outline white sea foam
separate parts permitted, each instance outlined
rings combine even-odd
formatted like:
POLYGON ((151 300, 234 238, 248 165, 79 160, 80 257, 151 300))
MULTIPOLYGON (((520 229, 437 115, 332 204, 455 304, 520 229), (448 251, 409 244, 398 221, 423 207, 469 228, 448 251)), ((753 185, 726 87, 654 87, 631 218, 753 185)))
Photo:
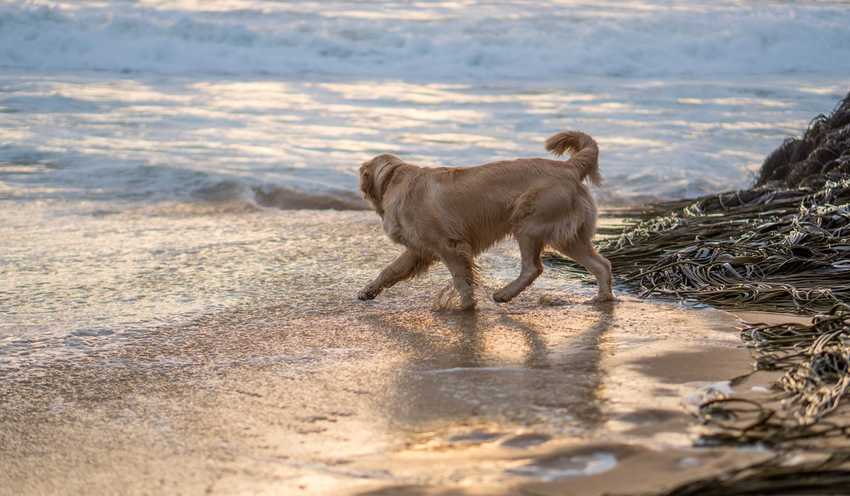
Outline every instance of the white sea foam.
POLYGON ((717 398, 730 396, 734 394, 730 381, 721 381, 713 383, 697 382, 691 383, 696 389, 689 393, 684 399, 684 404, 691 407, 697 407, 706 401, 717 398))
POLYGON ((534 477, 549 481, 568 478, 598 475, 613 469, 618 465, 618 460, 614 455, 604 452, 598 452, 585 455, 554 457, 509 469, 508 472, 520 475, 534 477))
POLYGON ((0 66, 19 69, 129 71, 181 73, 292 75, 309 73, 338 74, 367 78, 494 80, 498 78, 548 80, 584 75, 619 77, 719 76, 731 74, 850 74, 850 8, 842 3, 707 1, 675 2, 566 0, 530 4, 476 0, 408 4, 400 2, 372 3, 244 0, 107 2, 30 1, 0 0, 0 66))

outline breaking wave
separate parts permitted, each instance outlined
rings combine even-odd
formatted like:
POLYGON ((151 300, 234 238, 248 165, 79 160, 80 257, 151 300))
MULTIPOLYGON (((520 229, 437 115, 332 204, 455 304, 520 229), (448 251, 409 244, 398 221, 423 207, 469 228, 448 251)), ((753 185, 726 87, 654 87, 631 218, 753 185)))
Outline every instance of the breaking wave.
POLYGON ((828 3, 703 1, 665 3, 568 1, 490 5, 487 1, 438 2, 411 9, 396 1, 372 6, 338 2, 268 2, 261 0, 191 2, 183 3, 148 1, 139 4, 40 2, 17 3, 0 0, 0 61, 1 67, 34 70, 88 70, 128 72, 289 75, 312 73, 380 78, 489 80, 495 78, 556 79, 577 75, 653 77, 730 74, 791 73, 795 72, 845 74, 850 70, 850 10, 846 5, 828 3))
POLYGON ((308 209, 313 210, 365 210, 369 208, 366 202, 354 193, 347 191, 309 192, 281 186, 264 185, 260 186, 252 186, 241 182, 226 180, 195 190, 193 196, 197 199, 217 204, 237 203, 241 205, 290 210, 308 209))

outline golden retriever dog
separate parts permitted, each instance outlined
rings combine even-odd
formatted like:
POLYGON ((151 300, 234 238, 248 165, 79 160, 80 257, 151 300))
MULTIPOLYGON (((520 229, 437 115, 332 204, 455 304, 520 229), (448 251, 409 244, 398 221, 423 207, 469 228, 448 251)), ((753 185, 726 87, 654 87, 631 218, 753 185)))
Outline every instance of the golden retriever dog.
POLYGON ((461 308, 467 310, 475 307, 474 289, 477 271, 474 260, 476 256, 507 236, 513 236, 519 244, 522 262, 520 276, 493 294, 495 302, 508 302, 531 284, 542 273, 541 252, 546 245, 575 260, 596 277, 599 293, 592 301, 596 302, 613 300, 611 263, 595 251, 592 241, 596 227, 597 210, 584 179, 595 184, 601 181, 598 169, 598 147, 594 139, 582 132, 569 131, 552 135, 545 143, 546 149, 558 157, 569 151, 572 157, 566 161, 541 158, 519 159, 495 162, 468 168, 425 168, 406 163, 393 155, 382 154, 362 164, 359 171, 360 189, 382 219, 384 231, 392 241, 407 249, 358 294, 360 300, 372 300, 383 290, 424 272, 436 261, 442 261, 451 273, 454 287, 459 295, 461 308))

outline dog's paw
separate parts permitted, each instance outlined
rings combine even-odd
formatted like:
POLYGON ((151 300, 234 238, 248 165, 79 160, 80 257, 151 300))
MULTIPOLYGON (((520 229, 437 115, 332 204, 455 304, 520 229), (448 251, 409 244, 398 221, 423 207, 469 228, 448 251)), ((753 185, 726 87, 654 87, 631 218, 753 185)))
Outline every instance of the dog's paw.
POLYGON ((372 300, 378 295, 379 291, 375 289, 367 287, 360 291, 357 296, 358 300, 365 301, 372 300))
POLYGON ((468 301, 463 301, 461 302, 459 310, 462 311, 472 311, 476 309, 476 301, 474 300, 470 300, 468 301))
POLYGON ((498 303, 504 303, 509 302, 512 298, 510 295, 505 292, 500 290, 501 291, 496 291, 492 296, 493 300, 498 303))
POLYGON ((612 293, 608 295, 598 295, 592 298, 585 303, 593 305, 598 304, 602 304, 611 303, 619 301, 612 293))

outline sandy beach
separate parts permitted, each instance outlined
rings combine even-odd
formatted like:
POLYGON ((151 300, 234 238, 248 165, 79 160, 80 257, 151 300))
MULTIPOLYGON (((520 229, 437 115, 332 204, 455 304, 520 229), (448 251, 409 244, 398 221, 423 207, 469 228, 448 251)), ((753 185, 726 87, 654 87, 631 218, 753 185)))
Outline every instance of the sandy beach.
POLYGON ((314 268, 312 277, 281 276, 274 282, 287 289, 279 304, 215 312, 179 326, 164 326, 117 346, 97 347, 95 335, 80 354, 40 361, 40 366, 4 367, 0 398, 0 436, 4 469, 0 475, 2 494, 182 493, 187 494, 517 494, 609 493, 634 494, 767 456, 767 452, 693 448, 699 427, 691 415, 697 402, 714 391, 729 393, 729 380, 751 371, 751 359, 735 332, 736 318, 724 312, 635 299, 626 295, 612 306, 581 305, 595 289, 555 269, 547 270, 539 282, 513 304, 498 306, 483 297, 511 276, 518 257, 512 244, 501 245, 482 259, 483 285, 479 312, 469 314, 431 309, 434 294, 449 277, 441 268, 412 283, 394 288, 372 303, 356 302, 352 288, 395 252, 380 232, 376 216, 367 212, 325 213, 303 211, 284 214, 264 212, 231 215, 230 223, 274 222, 320 240, 335 236, 355 240, 358 252, 334 255, 332 246, 306 253, 278 238, 276 257, 314 268), (336 255, 347 268, 348 279, 334 283, 324 275, 340 271, 328 261, 336 255), (540 305, 539 300, 555 296, 572 301, 564 306, 540 305), (310 231, 303 226, 318 215, 324 220, 310 231))

